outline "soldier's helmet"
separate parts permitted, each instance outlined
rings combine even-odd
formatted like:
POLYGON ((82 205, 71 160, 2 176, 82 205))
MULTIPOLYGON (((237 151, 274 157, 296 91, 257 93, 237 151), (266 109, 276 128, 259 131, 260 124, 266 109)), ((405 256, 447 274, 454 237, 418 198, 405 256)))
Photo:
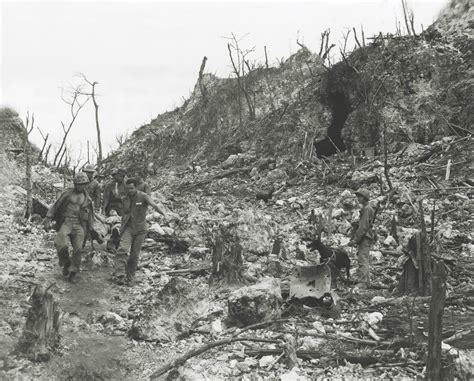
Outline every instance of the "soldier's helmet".
POLYGON ((79 184, 77 185, 83 184, 87 184, 89 183, 89 179, 85 172, 80 172, 76 174, 73 180, 74 184, 79 184))
POLYGON ((90 172, 94 173, 95 171, 95 169, 93 165, 89 164, 85 165, 82 171, 85 172, 90 172))
POLYGON ((360 195, 366 199, 367 201, 370 200, 370 194, 368 190, 364 188, 359 188, 355 193, 356 195, 360 195))

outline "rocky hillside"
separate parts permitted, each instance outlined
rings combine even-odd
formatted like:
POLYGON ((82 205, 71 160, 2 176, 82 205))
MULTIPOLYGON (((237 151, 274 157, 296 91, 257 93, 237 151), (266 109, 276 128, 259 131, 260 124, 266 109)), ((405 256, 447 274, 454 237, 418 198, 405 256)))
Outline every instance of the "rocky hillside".
POLYGON ((447 135, 464 135, 472 130, 473 101, 472 64, 472 22, 473 8, 468 1, 453 1, 434 24, 418 36, 397 36, 381 34, 372 38, 371 42, 350 53, 346 53, 343 59, 331 66, 317 54, 303 48, 276 67, 259 66, 251 70, 240 80, 245 91, 240 90, 237 78, 218 78, 210 74, 200 76, 191 95, 181 107, 161 115, 133 133, 130 139, 108 159, 112 162, 119 161, 131 169, 145 172, 150 163, 160 166, 168 164, 189 164, 192 160, 212 164, 224 160, 230 155, 244 152, 258 157, 290 155, 299 159, 308 159, 316 155, 329 156, 340 151, 372 147, 380 153, 385 142, 390 152, 401 148, 400 144, 413 142, 426 144, 447 135))

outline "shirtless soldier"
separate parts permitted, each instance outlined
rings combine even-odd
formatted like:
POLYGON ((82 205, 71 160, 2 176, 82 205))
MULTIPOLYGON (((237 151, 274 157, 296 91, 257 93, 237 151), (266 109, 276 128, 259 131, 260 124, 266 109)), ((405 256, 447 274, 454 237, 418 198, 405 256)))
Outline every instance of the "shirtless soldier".
POLYGON ((71 282, 76 283, 77 280, 76 275, 80 270, 82 252, 85 238, 89 229, 93 229, 94 219, 94 213, 93 204, 88 194, 86 189, 89 179, 85 173, 81 172, 74 177, 74 188, 70 188, 63 192, 54 204, 50 208, 44 221, 45 230, 50 230, 52 220, 56 221, 56 227, 57 233, 54 242, 59 260, 59 265, 63 267, 63 276, 69 276, 71 282), (67 243, 68 236, 73 249, 72 256, 70 259, 67 243))

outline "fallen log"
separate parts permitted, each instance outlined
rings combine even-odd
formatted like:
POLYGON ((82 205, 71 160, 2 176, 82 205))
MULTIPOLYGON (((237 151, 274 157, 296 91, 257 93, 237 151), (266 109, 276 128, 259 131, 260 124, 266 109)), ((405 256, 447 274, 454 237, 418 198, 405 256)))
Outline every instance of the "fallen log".
MULTIPOLYGON (((346 360, 347 362, 359 364, 366 366, 372 365, 380 362, 380 360, 372 356, 363 355, 355 353, 347 353, 349 354, 338 356, 331 356, 332 360, 339 361, 346 360)), ((280 355, 284 352, 284 348, 266 349, 249 349, 244 352, 246 356, 251 357, 261 357, 271 355, 276 356, 280 355)), ((296 353, 297 357, 306 360, 319 359, 329 353, 315 350, 297 350, 296 353)))
POLYGON ((200 266, 202 267, 192 268, 180 269, 165 271, 161 273, 163 274, 170 275, 174 275, 199 273, 206 273, 210 271, 212 267, 208 266, 200 266))
POLYGON ((252 167, 246 167, 242 168, 237 168, 225 171, 200 181, 195 182, 190 184, 182 185, 181 188, 187 189, 191 189, 197 187, 203 186, 208 184, 215 180, 227 177, 236 174, 240 174, 250 172, 252 169, 252 167))
POLYGON ((280 343, 280 341, 272 339, 246 338, 238 338, 230 338, 208 343, 196 349, 192 349, 183 355, 168 363, 163 366, 156 371, 150 376, 150 380, 156 380, 160 376, 169 371, 185 363, 189 359, 199 355, 211 349, 215 348, 219 346, 226 345, 235 342, 244 341, 257 342, 276 343, 280 343))

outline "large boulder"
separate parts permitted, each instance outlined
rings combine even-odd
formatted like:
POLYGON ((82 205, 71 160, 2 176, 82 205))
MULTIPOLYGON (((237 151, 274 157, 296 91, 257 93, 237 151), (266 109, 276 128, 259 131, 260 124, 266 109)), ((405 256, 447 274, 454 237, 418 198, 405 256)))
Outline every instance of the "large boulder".
POLYGON ((280 285, 279 280, 272 278, 268 278, 259 283, 254 285, 241 288, 231 293, 228 300, 228 307, 229 319, 238 325, 244 326, 257 323, 276 319, 281 316, 280 306, 282 301, 280 285))
POLYGON ((192 322, 209 308, 209 303, 206 297, 206 290, 202 285, 196 284, 183 278, 172 278, 156 295, 151 295, 149 302, 141 314, 134 319, 131 329, 128 331, 128 335, 135 340, 140 340, 158 342, 169 342, 175 340, 179 334, 187 330, 192 322))

